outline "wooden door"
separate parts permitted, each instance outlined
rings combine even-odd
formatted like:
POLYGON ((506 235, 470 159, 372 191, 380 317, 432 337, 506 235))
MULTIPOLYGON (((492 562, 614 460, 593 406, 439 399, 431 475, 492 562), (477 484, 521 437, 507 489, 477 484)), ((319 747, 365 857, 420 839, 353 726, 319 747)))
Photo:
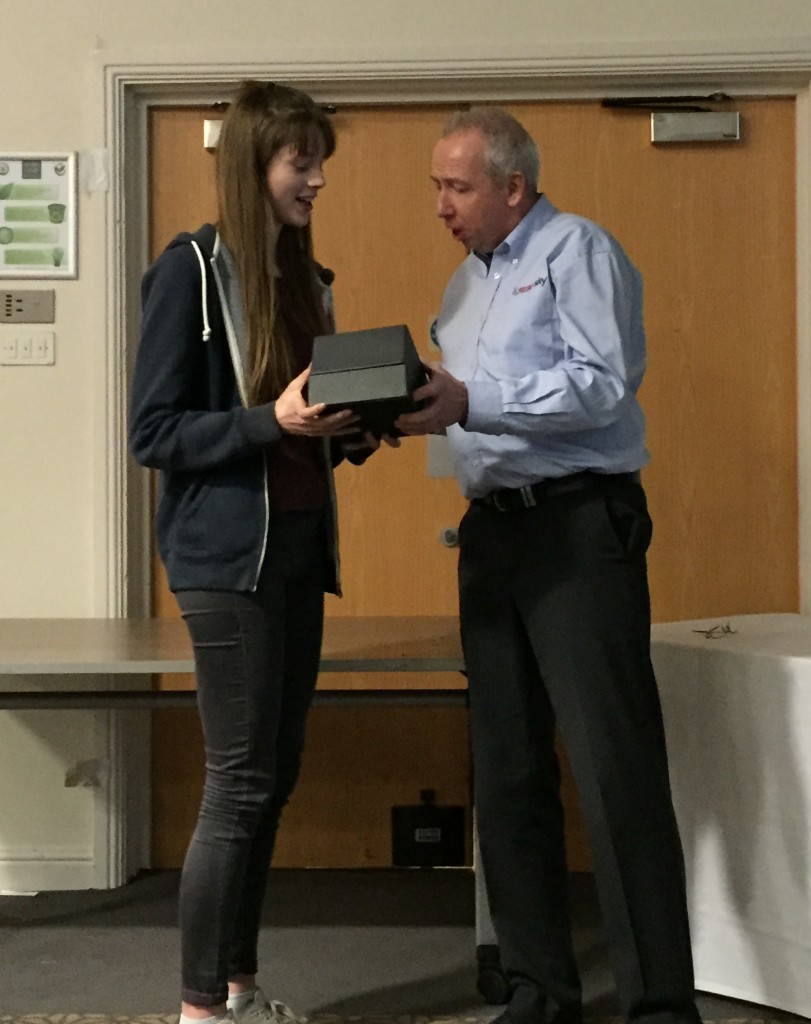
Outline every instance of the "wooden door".
MULTIPOLYGON (((616 234, 645 274, 650 366, 642 397, 648 415, 653 463, 644 473, 656 529, 650 559, 654 620, 798 609, 794 285, 794 103, 786 98, 738 102, 745 130, 741 144, 651 146, 646 114, 605 111, 595 103, 521 103, 512 107, 541 145, 543 188, 556 205, 597 219, 616 234)), ((463 254, 437 221, 429 175, 430 153, 448 109, 438 106, 344 108, 337 113, 338 150, 327 166, 328 186, 318 200, 314 224, 317 256, 334 270, 337 317, 341 329, 406 322, 423 354, 433 359, 426 332, 445 282, 463 254)), ((421 787, 436 787, 442 802, 470 804, 466 717, 461 709, 322 709, 312 712, 302 779, 283 820, 275 863, 282 865, 364 866, 390 864, 389 807, 414 802, 421 787)), ((414 438, 397 450, 382 449, 364 468, 338 468, 344 599, 328 599, 328 614, 453 614, 456 610, 456 553, 438 542, 442 527, 456 524, 465 506, 453 482, 426 476, 426 440, 414 438)), ((214 217, 213 158, 202 149, 202 121, 217 111, 157 108, 150 114, 152 256, 175 234, 214 217)), ((194 714, 172 709, 154 715, 154 865, 179 865, 196 815, 203 770, 199 730, 194 714)), ((570 867, 587 869, 589 856, 573 783, 563 761, 570 867)), ((155 614, 178 614, 156 561, 155 614)), ((359 676, 350 685, 415 685, 419 679, 359 676)))

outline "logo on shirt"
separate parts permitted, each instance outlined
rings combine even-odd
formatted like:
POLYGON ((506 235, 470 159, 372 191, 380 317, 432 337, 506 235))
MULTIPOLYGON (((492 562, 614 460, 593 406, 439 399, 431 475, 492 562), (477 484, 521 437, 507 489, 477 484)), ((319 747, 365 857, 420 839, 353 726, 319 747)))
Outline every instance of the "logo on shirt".
POLYGON ((530 284, 514 288, 512 292, 513 296, 527 292, 538 286, 544 285, 547 281, 547 277, 539 277, 530 284))

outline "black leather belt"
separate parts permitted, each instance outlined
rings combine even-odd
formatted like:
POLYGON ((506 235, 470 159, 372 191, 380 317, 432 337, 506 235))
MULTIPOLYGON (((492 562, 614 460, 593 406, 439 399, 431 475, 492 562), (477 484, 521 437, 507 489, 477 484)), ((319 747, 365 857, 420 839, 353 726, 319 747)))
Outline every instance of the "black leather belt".
POLYGON ((633 472, 614 474, 604 474, 591 471, 583 471, 556 478, 548 478, 520 488, 495 490, 482 497, 473 499, 471 504, 480 505, 502 512, 508 512, 534 507, 546 500, 560 495, 623 483, 640 483, 640 472, 633 472))

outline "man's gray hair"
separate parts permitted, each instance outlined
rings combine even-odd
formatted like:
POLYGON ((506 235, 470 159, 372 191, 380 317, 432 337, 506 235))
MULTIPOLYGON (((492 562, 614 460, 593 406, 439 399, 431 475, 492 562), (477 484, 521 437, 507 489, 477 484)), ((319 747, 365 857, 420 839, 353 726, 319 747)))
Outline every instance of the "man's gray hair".
POLYGON ((485 152, 486 174, 500 186, 504 186, 512 173, 517 171, 521 173, 531 189, 536 189, 540 170, 540 158, 534 141, 521 123, 504 109, 496 106, 477 106, 465 111, 458 111, 451 115, 441 132, 443 138, 460 131, 477 130, 484 136, 486 144, 485 152))

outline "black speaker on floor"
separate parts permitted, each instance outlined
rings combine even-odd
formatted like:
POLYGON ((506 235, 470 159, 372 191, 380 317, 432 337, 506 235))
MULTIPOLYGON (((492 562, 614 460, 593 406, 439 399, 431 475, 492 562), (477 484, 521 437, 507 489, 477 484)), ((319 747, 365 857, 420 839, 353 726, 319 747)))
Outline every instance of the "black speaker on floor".
POLYGON ((421 804, 410 806, 396 806, 391 808, 392 834, 392 863, 396 866, 432 867, 437 866, 459 866, 465 864, 465 808, 461 806, 440 806, 435 803, 436 795, 434 790, 426 789, 420 792, 421 804))

